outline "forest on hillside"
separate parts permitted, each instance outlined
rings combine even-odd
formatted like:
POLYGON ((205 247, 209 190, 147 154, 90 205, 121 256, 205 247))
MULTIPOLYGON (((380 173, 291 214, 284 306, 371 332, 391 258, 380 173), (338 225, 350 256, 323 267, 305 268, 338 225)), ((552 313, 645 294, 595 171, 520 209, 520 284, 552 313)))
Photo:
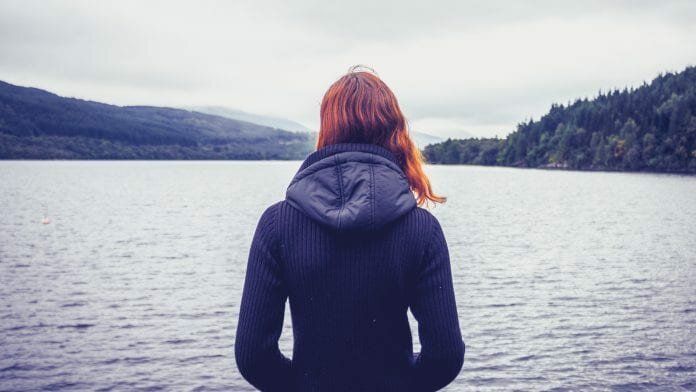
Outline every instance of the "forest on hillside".
POLYGON ((0 81, 0 159, 302 159, 313 149, 315 136, 309 132, 292 132, 252 123, 193 111, 162 107, 138 106, 118 106, 72 98, 62 97, 40 89, 17 86, 0 81))
POLYGON ((650 83, 644 83, 640 87, 601 92, 593 99, 579 99, 567 105, 553 104, 549 112, 536 121, 531 119, 517 125, 516 130, 504 138, 449 139, 443 142, 426 146, 423 153, 429 163, 494 165, 524 167, 564 168, 586 170, 601 170, 679 172, 696 173, 696 67, 688 67, 683 72, 661 74, 650 83))

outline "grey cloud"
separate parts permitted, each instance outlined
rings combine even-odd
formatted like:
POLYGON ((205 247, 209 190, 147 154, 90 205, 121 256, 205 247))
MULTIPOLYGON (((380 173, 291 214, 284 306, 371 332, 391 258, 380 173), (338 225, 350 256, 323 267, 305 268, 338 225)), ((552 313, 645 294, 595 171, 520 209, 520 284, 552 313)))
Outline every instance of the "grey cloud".
POLYGON ((328 2, 319 0, 234 2, 224 1, 163 1, 6 0, 0 3, 0 79, 118 104, 225 105, 255 112, 287 117, 317 128, 318 103, 326 87, 353 63, 373 64, 394 89, 410 119, 452 119, 492 134, 514 129, 515 124, 531 116, 538 118, 553 102, 561 103, 605 89, 648 81, 659 71, 680 69, 696 59, 696 45, 691 37, 696 36, 696 1, 438 1, 376 1, 328 2))
POLYGON ((328 34, 341 38, 346 42, 357 44, 366 40, 402 41, 428 35, 493 27, 506 24, 552 18, 576 18, 585 16, 612 15, 625 15, 663 20, 668 23, 689 26, 693 25, 696 12, 696 1, 674 1, 627 0, 623 1, 590 0, 581 2, 549 0, 523 1, 496 0, 482 1, 463 1, 451 0, 439 1, 401 0, 378 1, 370 0, 356 0, 349 2, 329 2, 321 0, 305 0, 300 2, 278 1, 275 5, 273 15, 279 19, 296 21, 319 33, 328 34))

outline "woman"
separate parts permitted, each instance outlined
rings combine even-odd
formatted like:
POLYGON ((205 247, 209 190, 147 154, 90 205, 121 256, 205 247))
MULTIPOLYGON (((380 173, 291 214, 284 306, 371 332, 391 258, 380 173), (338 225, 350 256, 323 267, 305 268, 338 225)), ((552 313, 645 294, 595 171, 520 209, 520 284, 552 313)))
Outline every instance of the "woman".
POLYGON ((308 156, 288 186, 285 200, 277 202, 266 209, 258 223, 250 250, 235 341, 235 355, 238 368, 247 382, 264 391, 435 391, 449 384, 461 371, 465 348, 460 331, 447 244, 438 220, 421 205, 431 202, 444 202, 445 198, 434 194, 429 181, 422 169, 422 157, 409 136, 406 121, 391 90, 374 73, 353 68, 328 89, 321 104, 321 122, 316 151, 308 156), (278 344, 284 317, 285 302, 289 297, 294 343, 292 360, 281 354, 278 344), (409 308, 416 319, 422 350, 414 356, 407 312, 409 308))

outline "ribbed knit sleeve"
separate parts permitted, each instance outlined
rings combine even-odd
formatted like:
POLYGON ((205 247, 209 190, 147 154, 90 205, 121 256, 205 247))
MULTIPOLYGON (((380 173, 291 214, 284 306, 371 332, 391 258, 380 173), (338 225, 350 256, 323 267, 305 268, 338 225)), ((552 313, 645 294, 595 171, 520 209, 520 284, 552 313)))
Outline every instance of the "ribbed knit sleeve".
POLYGON ((465 347, 461 334, 458 318, 448 249, 442 228, 437 220, 433 215, 431 233, 417 277, 416 288, 410 303, 411 310, 418 323, 421 352, 416 355, 413 373, 415 391, 435 391, 449 384, 459 373, 463 365, 465 347))
POLYGON ((235 340, 235 357, 238 369, 246 380, 261 391, 289 391, 292 384, 292 362, 280 352, 278 342, 283 324, 286 300, 288 296, 286 285, 282 278, 280 266, 279 245, 275 230, 275 220, 277 213, 277 204, 270 207, 262 214, 254 235, 249 254, 235 340))

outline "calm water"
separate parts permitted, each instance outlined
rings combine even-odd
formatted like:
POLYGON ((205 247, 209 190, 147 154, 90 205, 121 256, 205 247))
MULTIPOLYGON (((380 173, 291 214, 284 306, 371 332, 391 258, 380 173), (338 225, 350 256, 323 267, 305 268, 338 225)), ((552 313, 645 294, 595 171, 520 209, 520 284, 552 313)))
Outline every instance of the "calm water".
MULTIPOLYGON (((248 248, 257 221, 265 206, 283 197, 285 188, 301 162, 0 162, 0 390, 251 390, 236 370, 232 348, 248 248), (45 214, 51 224, 40 223, 45 214)), ((432 210, 442 223, 450 248, 460 320, 467 349, 463 372, 446 390, 695 390, 696 382, 696 177, 669 175, 568 172, 496 168, 428 166, 436 190, 450 197, 448 203, 432 210)), ((280 348, 291 357, 292 331, 288 312, 280 348)), ((416 350, 416 326, 411 317, 416 350)))

